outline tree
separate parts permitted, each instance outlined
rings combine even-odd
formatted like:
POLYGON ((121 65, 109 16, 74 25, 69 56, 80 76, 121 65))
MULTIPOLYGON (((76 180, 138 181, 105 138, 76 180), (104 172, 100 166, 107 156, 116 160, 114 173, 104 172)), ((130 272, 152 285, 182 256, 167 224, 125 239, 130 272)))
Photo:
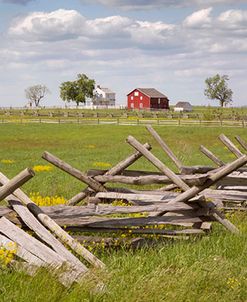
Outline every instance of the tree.
POLYGON ((221 107, 225 107, 224 106, 232 101, 232 97, 233 93, 231 89, 229 88, 228 87, 227 82, 230 78, 226 75, 220 76, 221 75, 217 74, 215 76, 207 78, 205 81, 206 85, 206 89, 204 90, 204 94, 210 99, 215 100, 219 100, 221 107))
POLYGON ((49 89, 44 85, 35 85, 30 87, 29 87, 26 89, 25 90, 26 98, 30 100, 31 104, 34 103, 36 107, 38 107, 41 100, 42 99, 44 98, 46 94, 50 93, 49 89))
POLYGON ((95 86, 95 82, 93 79, 89 79, 85 74, 79 74, 78 73, 77 78, 75 81, 71 81, 63 82, 60 86, 60 96, 63 101, 69 101, 76 102, 77 106, 81 103, 85 103, 87 97, 93 98, 93 93, 95 86))

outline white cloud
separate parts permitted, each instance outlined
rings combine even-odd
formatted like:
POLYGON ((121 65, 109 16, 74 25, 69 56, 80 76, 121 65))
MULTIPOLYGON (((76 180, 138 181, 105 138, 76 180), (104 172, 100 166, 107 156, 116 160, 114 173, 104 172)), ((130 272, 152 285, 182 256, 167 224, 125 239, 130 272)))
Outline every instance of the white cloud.
POLYGON ((85 19, 81 14, 74 10, 68 10, 60 9, 49 13, 41 12, 36 12, 32 13, 25 17, 21 19, 17 19, 14 24, 10 27, 9 32, 12 36, 23 38, 27 40, 38 41, 45 41, 54 40, 52 41, 67 39, 75 38, 80 35, 81 31, 85 29, 85 19))
POLYGON ((195 12, 189 16, 184 20, 184 25, 188 27, 194 28, 203 27, 208 27, 211 23, 212 20, 210 15, 212 10, 212 7, 209 8, 200 10, 195 12))
POLYGON ((32 13, 25 17, 17 20, 9 29, 9 33, 12 37, 21 39, 25 41, 43 41, 55 42, 60 40, 77 39, 85 39, 84 43, 101 43, 101 46, 106 47, 112 47, 113 41, 117 41, 120 42, 114 46, 117 47, 124 47, 124 43, 128 42, 125 47, 129 45, 152 45, 155 43, 160 45, 165 42, 167 42, 172 35, 172 33, 176 26, 171 24, 167 24, 163 22, 156 22, 140 21, 120 16, 114 16, 102 18, 97 18, 92 20, 88 20, 76 11, 72 10, 60 10, 62 9, 50 13, 38 12, 32 13))
POLYGON ((220 14, 220 15, 218 18, 218 20, 220 24, 223 28, 230 29, 245 30, 243 31, 247 32, 247 11, 239 10, 229 10, 220 14))

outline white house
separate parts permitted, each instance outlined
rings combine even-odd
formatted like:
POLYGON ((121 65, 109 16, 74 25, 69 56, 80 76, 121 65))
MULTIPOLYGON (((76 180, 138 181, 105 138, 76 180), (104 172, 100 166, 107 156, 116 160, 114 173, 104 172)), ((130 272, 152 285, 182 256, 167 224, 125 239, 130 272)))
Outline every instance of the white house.
POLYGON ((115 93, 108 88, 104 88, 99 85, 95 88, 94 92, 93 103, 93 105, 98 106, 103 106, 105 107, 112 106, 110 107, 115 106, 116 98, 116 93, 115 93))
POLYGON ((175 105, 174 110, 176 112, 191 112, 192 110, 192 105, 188 102, 180 102, 182 101, 179 102, 175 105))

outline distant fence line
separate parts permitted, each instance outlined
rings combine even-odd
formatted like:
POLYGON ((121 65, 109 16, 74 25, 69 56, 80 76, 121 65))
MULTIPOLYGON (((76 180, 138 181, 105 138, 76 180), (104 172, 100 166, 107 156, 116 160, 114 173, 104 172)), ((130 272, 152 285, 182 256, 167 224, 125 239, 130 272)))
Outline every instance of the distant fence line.
POLYGON ((52 110, 48 109, 41 109, 34 109, 18 110, 14 109, 10 110, 0 110, 0 118, 9 118, 11 117, 20 119, 25 118, 35 119, 36 118, 78 118, 113 118, 118 119, 118 118, 151 119, 165 119, 169 120, 174 119, 186 119, 212 121, 230 120, 237 121, 241 121, 243 120, 247 122, 247 112, 242 114, 236 113, 224 113, 223 115, 219 115, 212 113, 185 112, 159 111, 131 111, 123 109, 121 110, 109 110, 111 109, 103 110, 80 110, 82 109, 74 110, 58 108, 52 110))
POLYGON ((0 118, 0 123, 5 124, 13 123, 20 124, 28 123, 45 124, 64 124, 99 125, 105 125, 109 124, 114 125, 147 125, 172 126, 192 126, 215 127, 236 127, 247 128, 247 121, 243 120, 213 120, 205 121, 207 120, 177 119, 149 119, 141 118, 137 119, 111 118, 79 118, 75 119, 67 118, 54 118, 48 119, 40 117, 38 118, 0 118))

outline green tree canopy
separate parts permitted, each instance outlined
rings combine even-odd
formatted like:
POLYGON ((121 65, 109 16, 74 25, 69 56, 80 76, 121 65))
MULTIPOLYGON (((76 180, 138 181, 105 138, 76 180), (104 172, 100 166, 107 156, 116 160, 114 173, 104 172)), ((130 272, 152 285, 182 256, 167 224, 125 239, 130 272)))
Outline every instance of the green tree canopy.
POLYGON ((91 79, 90 79, 84 74, 79 74, 78 73, 76 81, 71 81, 63 82, 60 86, 60 96, 63 101, 71 102, 76 102, 77 106, 81 103, 85 103, 87 97, 93 97, 93 93, 95 86, 95 80, 91 79))
POLYGON ((206 85, 206 89, 204 91, 205 96, 206 96, 210 99, 214 100, 218 100, 220 102, 220 106, 222 107, 231 102, 233 93, 231 89, 229 88, 228 87, 227 82, 230 78, 226 75, 220 76, 221 75, 217 74, 215 76, 207 78, 205 81, 206 85))

